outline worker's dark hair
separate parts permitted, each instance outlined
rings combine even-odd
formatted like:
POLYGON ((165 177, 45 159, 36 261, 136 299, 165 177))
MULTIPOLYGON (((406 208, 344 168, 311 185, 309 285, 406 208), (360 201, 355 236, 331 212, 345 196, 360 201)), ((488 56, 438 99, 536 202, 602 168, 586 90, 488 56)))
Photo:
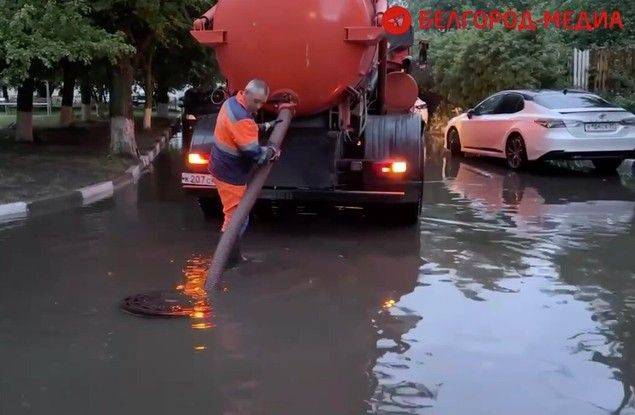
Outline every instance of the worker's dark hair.
POLYGON ((262 92, 267 95, 269 95, 270 90, 267 84, 264 80, 258 79, 252 79, 245 87, 245 91, 254 92, 262 92))

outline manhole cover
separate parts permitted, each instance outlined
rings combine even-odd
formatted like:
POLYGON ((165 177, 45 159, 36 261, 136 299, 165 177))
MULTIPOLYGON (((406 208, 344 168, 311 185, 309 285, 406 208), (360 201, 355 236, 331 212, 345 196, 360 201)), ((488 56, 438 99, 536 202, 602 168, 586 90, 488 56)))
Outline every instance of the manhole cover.
POLYGON ((172 291, 160 292, 155 292, 141 293, 125 298, 120 306, 126 311, 137 315, 163 317, 187 317, 191 315, 195 309, 195 300, 178 291, 172 291))

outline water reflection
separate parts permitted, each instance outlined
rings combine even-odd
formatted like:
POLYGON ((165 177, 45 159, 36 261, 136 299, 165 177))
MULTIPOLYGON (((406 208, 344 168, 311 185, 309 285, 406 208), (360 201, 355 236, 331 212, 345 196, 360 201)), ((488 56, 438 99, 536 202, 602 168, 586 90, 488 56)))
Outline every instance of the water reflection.
POLYGON ((384 311, 393 318, 409 318, 413 325, 380 356, 374 370, 379 383, 371 400, 374 413, 420 413, 433 406, 433 413, 635 413, 633 390, 635 383, 635 344, 633 340, 635 292, 635 228, 635 196, 619 177, 608 179, 586 174, 559 172, 514 173, 487 162, 472 159, 445 160, 439 171, 427 176, 440 179, 427 184, 421 230, 422 260, 418 288, 384 311))
POLYGON ((402 336, 421 318, 417 316, 395 316, 388 312, 401 297, 414 289, 420 261, 418 255, 418 233, 416 229, 368 229, 348 218, 336 219, 294 216, 286 219, 285 238, 271 238, 271 233, 255 224, 246 247, 247 252, 266 245, 267 259, 260 263, 244 265, 239 273, 228 273, 225 277, 233 287, 228 295, 215 296, 216 328, 212 331, 216 337, 215 352, 224 358, 217 360, 217 374, 224 379, 222 388, 225 413, 336 414, 359 414, 366 410, 365 400, 378 385, 372 372, 377 356, 387 350, 403 350, 402 336))
POLYGON ((555 177, 534 173, 511 174, 489 163, 467 160, 454 163, 440 157, 429 164, 421 229, 385 227, 364 221, 359 213, 256 219, 245 238, 245 251, 264 259, 227 277, 231 290, 205 297, 202 284, 217 237, 217 223, 204 223, 194 202, 180 195, 177 164, 164 175, 161 159, 154 174, 144 176, 135 197, 93 208, 35 219, 0 233, 0 364, 5 375, 0 380, 0 413, 134 413, 201 412, 224 414, 322 414, 401 413, 475 414, 610 413, 633 414, 634 355, 633 322, 635 298, 634 211, 632 191, 617 180, 559 172, 555 177), (130 293, 176 286, 191 302, 190 319, 164 320, 131 318, 113 305, 130 293))
MULTIPOLYGON (((213 309, 208 294, 204 288, 207 269, 209 268, 210 263, 210 259, 201 254, 194 254, 187 260, 183 269, 183 273, 185 278, 185 284, 176 286, 176 290, 181 292, 188 297, 191 307, 188 311, 188 315, 192 322, 192 328, 196 330, 207 330, 214 327, 213 316, 213 309)), ((200 351, 205 350, 205 346, 197 346, 196 350, 200 351)))

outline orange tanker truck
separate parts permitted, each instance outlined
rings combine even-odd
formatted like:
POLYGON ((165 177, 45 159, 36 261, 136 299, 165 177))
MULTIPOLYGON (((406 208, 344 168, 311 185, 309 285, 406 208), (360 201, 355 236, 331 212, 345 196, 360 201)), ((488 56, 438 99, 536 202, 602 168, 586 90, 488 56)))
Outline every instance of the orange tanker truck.
MULTIPOLYGON (((386 5, 386 0, 221 0, 195 23, 192 35, 203 45, 213 48, 226 83, 211 95, 217 104, 236 93, 254 78, 266 80, 271 90, 268 103, 256 117, 259 124, 276 119, 276 105, 287 102, 296 103, 294 116, 288 125, 282 146, 282 157, 273 167, 260 194, 259 199, 328 203, 337 205, 389 209, 404 220, 415 221, 419 212, 422 193, 424 156, 423 128, 427 118, 426 104, 419 100, 417 84, 409 73, 410 63, 409 51, 413 43, 412 27, 398 35, 388 35, 381 24, 386 5)), ((214 208, 215 189, 208 167, 216 114, 198 116, 181 182, 185 190, 196 195, 205 213, 214 208)))

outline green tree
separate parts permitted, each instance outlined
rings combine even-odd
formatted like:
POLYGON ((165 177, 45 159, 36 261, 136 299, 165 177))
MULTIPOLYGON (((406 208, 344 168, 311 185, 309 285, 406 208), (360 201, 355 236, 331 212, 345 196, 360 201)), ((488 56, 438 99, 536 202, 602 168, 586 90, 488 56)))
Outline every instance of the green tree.
POLYGON ((91 10, 83 0, 48 0, 38 3, 27 0, 0 0, 0 58, 2 70, 0 75, 5 82, 18 86, 18 101, 16 141, 33 141, 32 126, 33 93, 35 78, 42 73, 42 68, 50 70, 56 67, 63 59, 69 62, 89 62, 97 57, 106 57, 112 60, 133 51, 124 41, 119 33, 109 33, 93 25, 87 16, 91 10))
POLYGON ((213 49, 203 47, 193 40, 188 30, 183 30, 175 34, 174 41, 169 48, 161 45, 157 50, 153 64, 153 71, 156 81, 157 112, 159 116, 167 117, 168 91, 180 89, 188 85, 213 87, 215 83, 221 81, 221 77, 218 68, 217 62, 214 57, 213 49))
MULTIPOLYGON (((144 120, 144 128, 150 128, 155 85, 156 81, 152 65, 157 49, 161 47, 169 51, 178 33, 187 32, 192 23, 192 12, 196 17, 207 6, 203 0, 96 0, 93 4, 96 12, 95 16, 101 27, 111 32, 120 31, 124 33, 126 41, 135 47, 136 53, 131 56, 121 56, 113 67, 110 101, 111 117, 111 152, 118 153, 136 154, 134 126, 131 96, 131 89, 135 74, 144 88, 146 97, 144 120)), ((184 70, 179 66, 175 66, 174 70, 184 70)))
POLYGON ((548 3, 545 7, 556 8, 562 10, 586 11, 590 13, 605 10, 609 12, 615 11, 620 11, 624 27, 623 29, 619 29, 615 28, 611 29, 600 28, 592 31, 563 31, 563 41, 572 47, 576 47, 582 49, 587 49, 595 46, 606 47, 632 47, 635 43, 635 9, 631 0, 555 0, 548 3))
MULTIPOLYGON (((416 26, 418 10, 451 10, 460 11, 491 10, 496 9, 503 11, 511 8, 518 11, 531 10, 534 17, 542 15, 544 11, 568 10, 589 12, 605 10, 620 10, 625 29, 582 31, 574 31, 551 28, 546 30, 538 24, 538 30, 533 32, 512 30, 506 30, 499 25, 495 30, 440 30, 418 31, 417 36, 430 42, 429 55, 431 76, 425 86, 440 94, 457 106, 471 105, 494 91, 506 88, 534 88, 565 87, 569 85, 569 69, 572 49, 576 47, 584 49, 596 46, 615 48, 632 46, 635 40, 635 9, 629 0, 470 0, 466 1, 448 0, 412 0, 408 2, 416 26)), ((621 68, 614 68, 625 91, 635 83, 632 73, 620 73, 621 68)), ((632 101, 623 95, 615 96, 615 100, 632 101)))
POLYGON ((519 32, 498 28, 484 31, 474 29, 453 31, 432 38, 429 56, 434 69, 435 88, 451 102, 461 106, 473 105, 484 97, 498 90, 516 88, 544 88, 566 86, 568 66, 567 51, 557 39, 557 34, 545 31, 527 32, 519 32))
POLYGON ((198 12, 197 8, 203 7, 203 1, 181 0, 182 1, 159 2, 150 14, 154 14, 153 23, 148 25, 150 38, 148 47, 139 56, 136 65, 139 80, 144 89, 146 95, 143 125, 145 129, 151 128, 151 116, 155 95, 160 96, 162 101, 166 101, 167 91, 163 86, 157 91, 159 79, 165 80, 165 72, 169 72, 171 78, 183 78, 188 72, 190 66, 188 61, 190 57, 183 52, 198 52, 192 49, 194 43, 189 33, 192 22, 192 15, 196 16, 198 12), (166 69, 161 77, 158 72, 160 66, 166 69))

